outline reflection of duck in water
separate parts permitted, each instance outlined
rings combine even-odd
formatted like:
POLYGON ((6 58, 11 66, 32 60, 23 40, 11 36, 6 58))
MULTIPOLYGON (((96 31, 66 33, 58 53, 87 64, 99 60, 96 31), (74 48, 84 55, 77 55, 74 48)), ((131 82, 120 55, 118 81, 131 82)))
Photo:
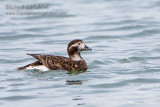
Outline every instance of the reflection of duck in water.
POLYGON ((86 71, 87 69, 87 65, 84 59, 81 57, 80 52, 86 50, 93 50, 91 49, 84 44, 82 40, 77 39, 72 41, 68 44, 68 49, 67 47, 69 58, 61 56, 48 55, 34 54, 28 54, 26 55, 30 55, 38 60, 39 61, 35 61, 35 62, 22 67, 18 68, 18 70, 33 69, 37 69, 45 71, 50 70, 62 70, 75 71, 73 70, 80 71, 86 71))
POLYGON ((72 81, 67 80, 66 83, 68 85, 82 85, 84 83, 80 80, 76 80, 72 81))

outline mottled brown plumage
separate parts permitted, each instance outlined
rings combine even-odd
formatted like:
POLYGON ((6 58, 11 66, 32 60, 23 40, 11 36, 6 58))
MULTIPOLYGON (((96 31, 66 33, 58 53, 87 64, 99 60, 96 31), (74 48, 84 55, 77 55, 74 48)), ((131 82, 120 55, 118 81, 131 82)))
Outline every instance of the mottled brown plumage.
POLYGON ((38 60, 38 61, 35 62, 27 65, 23 67, 17 68, 20 70, 24 70, 29 67, 39 66, 43 65, 49 69, 50 70, 62 70, 75 71, 73 70, 80 71, 86 71, 87 69, 87 65, 84 59, 80 56, 80 52, 84 50, 92 50, 86 46, 83 42, 82 40, 74 40, 72 41, 68 44, 67 52, 68 51, 69 58, 61 56, 46 55, 36 54, 28 54, 26 55, 30 55, 38 60))

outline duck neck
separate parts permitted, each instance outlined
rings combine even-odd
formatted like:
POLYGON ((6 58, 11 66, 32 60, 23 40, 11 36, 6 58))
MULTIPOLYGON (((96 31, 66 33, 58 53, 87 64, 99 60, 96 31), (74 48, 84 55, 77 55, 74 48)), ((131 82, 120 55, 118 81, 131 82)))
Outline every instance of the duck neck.
POLYGON ((79 61, 83 60, 83 59, 80 54, 80 52, 75 51, 71 50, 73 51, 68 51, 68 54, 71 60, 74 61, 79 61))
POLYGON ((83 60, 80 54, 81 53, 76 53, 72 55, 69 55, 70 59, 74 61, 79 61, 83 60))

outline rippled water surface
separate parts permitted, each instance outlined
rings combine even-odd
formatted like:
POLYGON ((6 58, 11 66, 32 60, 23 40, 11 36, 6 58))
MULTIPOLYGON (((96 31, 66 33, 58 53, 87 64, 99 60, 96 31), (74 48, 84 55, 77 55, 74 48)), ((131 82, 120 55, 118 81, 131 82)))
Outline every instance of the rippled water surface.
POLYGON ((31 0, 0 0, 1 7, 0 36, 0 106, 3 107, 74 107, 78 106, 87 107, 158 107, 160 106, 160 0, 81 0, 77 1, 71 0, 31 0), (36 60, 25 53, 34 53, 49 54, 67 56, 67 43, 74 39, 81 39, 94 50, 87 52, 83 52, 82 55, 88 64, 88 68, 87 72, 48 71, 44 72, 28 70, 29 71, 19 71, 15 69, 36 60), (34 4, 43 3, 48 4, 48 8, 44 9, 7 9, 5 5, 25 5, 25 3, 34 4), (6 14, 6 12, 16 12, 18 11, 22 12, 48 11, 52 11, 56 14, 34 14, 30 15, 6 14))

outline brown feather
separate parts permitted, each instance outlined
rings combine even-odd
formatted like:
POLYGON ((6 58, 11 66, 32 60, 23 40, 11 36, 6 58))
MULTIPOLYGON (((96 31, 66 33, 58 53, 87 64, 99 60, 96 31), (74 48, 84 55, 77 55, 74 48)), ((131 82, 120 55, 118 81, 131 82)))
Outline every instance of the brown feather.
POLYGON ((39 55, 37 56, 36 55, 35 53, 34 56, 32 55, 33 57, 37 57, 39 58, 40 62, 42 62, 42 64, 46 66, 48 69, 53 70, 59 70, 57 69, 66 70, 70 70, 68 71, 73 70, 87 70, 87 65, 85 61, 84 60, 80 61, 73 61, 68 58, 60 56, 45 55, 41 55, 37 54, 39 55))
POLYGON ((62 70, 75 71, 75 70, 78 71, 86 71, 87 69, 87 65, 85 61, 82 57, 81 58, 80 52, 82 49, 79 50, 78 46, 79 45, 75 46, 76 43, 83 43, 83 41, 78 39, 71 41, 68 45, 67 51, 68 51, 69 58, 60 56, 47 55, 35 54, 26 54, 31 56, 38 60, 38 61, 35 62, 22 67, 18 68, 18 70, 24 70, 28 67, 33 66, 43 65, 47 67, 48 69, 53 70, 60 70, 58 69, 62 70))

